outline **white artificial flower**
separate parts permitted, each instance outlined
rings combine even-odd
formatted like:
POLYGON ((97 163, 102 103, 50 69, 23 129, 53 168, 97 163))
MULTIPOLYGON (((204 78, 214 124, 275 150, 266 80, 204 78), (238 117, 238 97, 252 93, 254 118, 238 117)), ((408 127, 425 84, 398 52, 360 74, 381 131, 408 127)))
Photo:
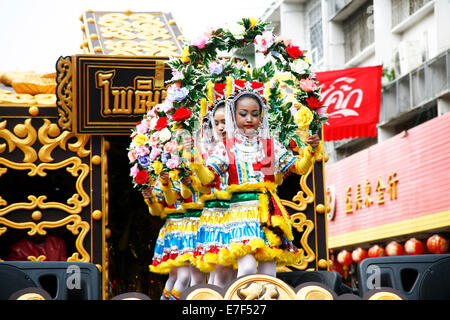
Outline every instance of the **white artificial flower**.
POLYGON ((300 74, 304 74, 307 69, 309 68, 309 64, 305 61, 302 59, 297 59, 290 63, 290 65, 291 69, 295 72, 300 74))
POLYGON ((159 133, 159 137, 160 141, 164 143, 165 142, 171 139, 171 133, 169 129, 167 128, 163 128, 159 133))
POLYGON ((229 32, 237 39, 243 39, 246 32, 246 30, 244 26, 240 24, 236 23, 234 24, 232 24, 229 28, 229 32))
POLYGON ((150 129, 153 130, 154 130, 157 123, 158 117, 153 117, 150 121, 150 129))

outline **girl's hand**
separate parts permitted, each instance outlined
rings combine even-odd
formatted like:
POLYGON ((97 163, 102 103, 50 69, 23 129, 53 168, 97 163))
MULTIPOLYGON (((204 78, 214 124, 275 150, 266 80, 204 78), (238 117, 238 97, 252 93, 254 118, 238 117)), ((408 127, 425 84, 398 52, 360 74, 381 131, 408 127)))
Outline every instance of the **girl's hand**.
POLYGON ((320 142, 320 138, 317 133, 313 135, 308 137, 305 142, 309 144, 310 146, 314 148, 318 147, 318 146, 320 142))
POLYGON ((169 173, 165 172, 161 172, 159 176, 161 180, 166 181, 170 180, 169 179, 169 173))
POLYGON ((183 184, 187 186, 191 184, 192 182, 191 178, 189 177, 187 177, 181 180, 181 181, 183 184))
POLYGON ((152 193, 153 187, 154 186, 149 186, 149 187, 143 190, 142 193, 143 197, 146 199, 150 198, 152 193))

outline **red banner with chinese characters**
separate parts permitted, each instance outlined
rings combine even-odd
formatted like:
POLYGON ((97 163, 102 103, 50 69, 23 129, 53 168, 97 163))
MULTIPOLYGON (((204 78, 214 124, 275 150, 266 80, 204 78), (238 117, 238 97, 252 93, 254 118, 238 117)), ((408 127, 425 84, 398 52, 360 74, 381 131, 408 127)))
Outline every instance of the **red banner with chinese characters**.
POLYGON ((324 86, 321 91, 323 104, 328 107, 327 111, 329 119, 327 124, 324 125, 324 141, 333 141, 347 138, 366 137, 375 137, 377 134, 377 124, 379 120, 379 116, 381 97, 381 88, 382 66, 373 66, 369 67, 362 67, 316 73, 319 83, 324 86))

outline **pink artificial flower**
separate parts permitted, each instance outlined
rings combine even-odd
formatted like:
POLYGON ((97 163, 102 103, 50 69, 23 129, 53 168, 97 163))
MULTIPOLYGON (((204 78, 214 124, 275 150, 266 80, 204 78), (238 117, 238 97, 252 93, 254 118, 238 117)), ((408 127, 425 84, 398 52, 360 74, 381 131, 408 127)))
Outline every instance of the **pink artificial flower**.
POLYGON ((136 129, 139 134, 143 134, 147 132, 149 128, 145 122, 142 122, 136 126, 136 129))
POLYGON ((157 146, 159 142, 159 138, 157 134, 153 134, 149 139, 148 144, 153 147, 157 146))
POLYGON ((155 161, 156 157, 160 155, 162 151, 162 150, 156 147, 153 147, 150 154, 150 157, 152 161, 155 161))
POLYGON ((177 146, 177 142, 174 140, 172 140, 168 142, 164 145, 164 152, 167 153, 171 153, 176 150, 177 146))
POLYGON ((291 45, 292 43, 292 39, 288 38, 284 36, 281 36, 277 38, 277 42, 278 42, 282 41, 285 46, 287 47, 291 45))
POLYGON ((313 91, 317 89, 317 86, 314 80, 308 79, 301 79, 300 81, 300 85, 301 89, 307 92, 309 92, 313 91))
POLYGON ((130 173, 130 174, 133 178, 136 177, 137 173, 140 171, 138 167, 138 166, 137 162, 132 168, 131 166, 130 173))
POLYGON ((166 166, 171 169, 173 169, 178 167, 180 162, 180 158, 178 156, 172 155, 171 159, 170 159, 166 162, 166 166))
POLYGON ((209 33, 205 32, 200 36, 195 39, 191 42, 191 45, 195 46, 200 49, 203 49, 210 38, 212 33, 210 31, 209 33))
POLYGON ((133 149, 134 150, 130 150, 128 153, 128 157, 131 163, 132 162, 133 162, 137 160, 137 151, 133 149))
POLYGON ((263 53, 265 53, 270 46, 272 46, 272 45, 274 41, 274 36, 272 32, 268 31, 265 31, 261 34, 263 35, 257 35, 254 40, 254 42, 256 45, 257 50, 263 53))
POLYGON ((150 151, 148 147, 144 145, 139 145, 141 146, 137 146, 137 155, 140 156, 144 156, 149 154, 149 150, 150 151))

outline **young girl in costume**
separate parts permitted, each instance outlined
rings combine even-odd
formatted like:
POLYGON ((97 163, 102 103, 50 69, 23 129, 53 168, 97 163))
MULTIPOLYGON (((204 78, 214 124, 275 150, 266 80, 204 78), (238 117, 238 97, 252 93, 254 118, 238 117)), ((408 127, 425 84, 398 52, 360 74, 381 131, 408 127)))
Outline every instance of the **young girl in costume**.
MULTIPOLYGON (((232 279, 233 272, 232 265, 229 261, 219 261, 219 250, 229 247, 228 234, 225 227, 226 215, 229 205, 229 200, 230 196, 226 191, 226 175, 220 177, 215 182, 215 184, 210 193, 202 195, 202 199, 204 202, 204 208, 200 220, 197 235, 197 243, 194 255, 195 258, 193 262, 201 271, 210 273, 209 283, 222 287, 232 279)), ((203 134, 199 148, 203 161, 211 154, 216 143, 226 138, 225 123, 225 100, 221 99, 216 101, 209 113, 204 117, 203 124, 203 134)))
POLYGON ((190 264, 190 262, 193 257, 196 241, 196 237, 199 218, 203 208, 203 204, 200 200, 200 192, 201 186, 199 182, 195 177, 185 178, 181 182, 175 177, 170 178, 168 173, 161 173, 158 182, 160 186, 160 198, 163 198, 163 205, 159 207, 162 212, 161 216, 166 219, 165 223, 160 231, 156 242, 152 264, 149 268, 152 272, 165 274, 169 274, 163 294, 162 299, 178 300, 181 296, 185 289, 192 285, 201 283, 204 279, 204 274, 190 264))
POLYGON ((304 152, 303 158, 299 160, 275 139, 269 137, 268 108, 260 93, 254 90, 263 91, 263 84, 251 82, 235 81, 233 87, 241 89, 228 97, 226 108, 227 139, 215 146, 211 156, 206 160, 205 166, 193 163, 192 167, 203 183, 209 183, 219 176, 229 175, 227 191, 232 194, 226 224, 229 234, 230 247, 219 251, 219 258, 233 259, 238 269, 237 277, 258 272, 276 276, 276 264, 282 265, 299 263, 304 253, 293 245, 293 234, 289 215, 276 194, 277 183, 276 179, 289 171, 299 174, 306 174, 314 160, 313 148, 318 147, 320 139, 317 135, 308 138, 309 147, 304 152))

